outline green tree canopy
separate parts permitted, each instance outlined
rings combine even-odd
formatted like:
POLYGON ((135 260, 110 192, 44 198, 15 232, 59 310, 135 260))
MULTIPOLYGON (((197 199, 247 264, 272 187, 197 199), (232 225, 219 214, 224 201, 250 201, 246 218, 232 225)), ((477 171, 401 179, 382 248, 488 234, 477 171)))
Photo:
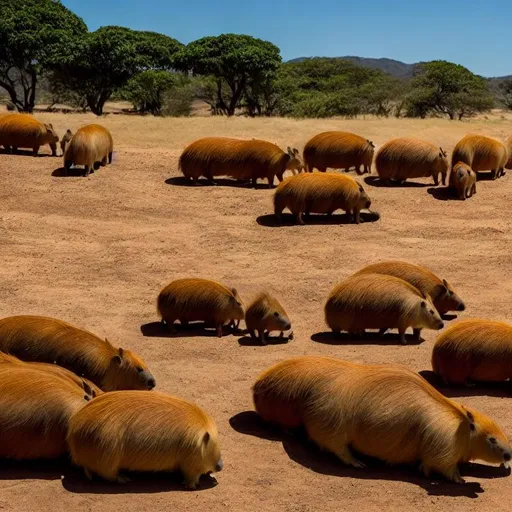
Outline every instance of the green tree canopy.
POLYGON ((75 40, 87 32, 86 24, 57 0, 0 0, 0 86, 6 90, 13 104, 21 111, 31 112, 34 107, 36 86, 40 73, 49 61, 58 59, 69 45, 73 45, 75 40))
POLYGON ((512 78, 510 78, 505 80, 499 84, 500 98, 505 107, 512 110, 512 78))
POLYGON ((224 34, 216 37, 206 37, 190 43, 178 54, 176 62, 179 67, 192 72, 197 75, 210 76, 215 77, 217 92, 217 102, 215 109, 223 111, 228 115, 233 115, 240 102, 249 81, 254 85, 268 79, 279 67, 281 60, 279 48, 271 43, 245 35, 224 34))

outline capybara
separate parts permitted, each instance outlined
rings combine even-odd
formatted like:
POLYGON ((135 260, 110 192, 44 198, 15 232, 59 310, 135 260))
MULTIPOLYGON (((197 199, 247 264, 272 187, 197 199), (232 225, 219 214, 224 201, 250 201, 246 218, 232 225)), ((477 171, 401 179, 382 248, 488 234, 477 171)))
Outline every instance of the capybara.
POLYGON ((259 179, 268 179, 269 189, 273 186, 275 176, 282 182, 285 171, 299 166, 299 162, 294 162, 292 156, 282 150, 276 145, 266 141, 254 139, 250 140, 244 140, 216 137, 208 137, 197 140, 186 147, 179 159, 179 167, 185 177, 191 179, 195 184, 199 177, 206 177, 211 183, 216 176, 227 176, 240 180, 251 180, 254 187, 259 179))
POLYGON ((474 172, 485 171, 491 171, 492 179, 495 179, 504 174, 504 168, 507 163, 508 157, 507 149, 501 141, 482 135, 470 134, 462 138, 456 145, 452 153, 452 168, 459 162, 466 163, 474 172))
POLYGON ((477 176, 470 166, 462 162, 458 162, 452 169, 450 174, 449 185, 455 192, 459 198, 459 199, 464 200, 471 197, 476 193, 476 186, 477 176))
POLYGON ((54 129, 52 124, 44 124, 27 114, 14 113, 4 116, 0 119, 0 146, 3 146, 8 151, 16 152, 18 148, 29 148, 33 150, 34 157, 38 154, 40 147, 48 144, 52 152, 52 156, 57 156, 57 143, 59 139, 54 129))
POLYGON ((326 322, 335 334, 343 330, 351 334, 364 334, 365 329, 380 329, 380 335, 384 334, 389 329, 398 328, 401 343, 406 344, 405 331, 412 326, 416 340, 420 340, 421 328, 439 330, 444 327, 443 321, 435 307, 429 299, 416 288, 402 279, 390 275, 374 274, 353 275, 336 286, 331 292, 325 305, 325 314, 326 322))
POLYGON ((432 361, 433 370, 448 384, 467 385, 476 382, 503 382, 512 378, 512 326, 506 323, 479 319, 466 319, 458 322, 443 332, 437 339, 433 348, 432 361))
POLYGON ((512 135, 506 140, 505 145, 507 150, 508 156, 508 160, 505 166, 507 170, 508 169, 512 169, 512 135))
POLYGON ((240 320, 244 319, 244 307, 236 289, 230 288, 211 280, 196 278, 185 278, 173 281, 160 292, 157 302, 157 308, 162 320, 171 331, 176 329, 174 322, 179 319, 181 325, 186 325, 190 322, 201 321, 214 324, 216 328, 218 337, 223 337, 223 326, 227 323, 237 327, 240 320))
POLYGON ((450 311, 465 311, 465 305, 446 280, 442 280, 432 272, 424 267, 406 262, 400 261, 387 261, 368 265, 355 274, 381 274, 393 276, 402 279, 406 281, 415 287, 424 295, 430 298, 439 313, 442 315, 450 311))
POLYGON ((266 345, 267 339, 271 331, 281 331, 280 337, 283 338, 283 331, 287 331, 291 329, 291 322, 285 310, 276 298, 267 293, 261 293, 252 303, 247 309, 245 315, 245 322, 248 330, 252 338, 259 338, 262 345, 266 345))
POLYGON ((113 144, 113 140, 109 131, 101 125, 95 124, 90 124, 81 128, 73 135, 71 140, 67 146, 64 156, 64 167, 67 174, 72 165, 83 165, 85 169, 84 174, 87 178, 92 169, 97 168, 101 165, 104 166, 108 163, 112 163, 113 144))
POLYGON ((305 173, 288 178, 278 185, 274 195, 274 213, 279 218, 286 207, 296 217, 296 221, 300 224, 304 224, 303 214, 317 213, 330 215, 338 209, 342 209, 352 216, 354 223, 360 223, 360 210, 370 208, 371 202, 363 187, 352 177, 335 173, 305 173))
POLYGON ((432 176, 435 185, 439 185, 439 174, 442 178, 442 184, 446 185, 446 177, 449 167, 446 153, 443 149, 425 141, 413 138, 396 138, 386 142, 378 151, 376 157, 376 168, 380 179, 390 182, 395 182, 402 183, 408 179, 432 176))
POLYGON ((328 168, 348 170, 353 167, 360 176, 366 172, 371 173, 371 168, 375 146, 371 141, 353 133, 341 131, 327 131, 319 134, 310 139, 306 144, 304 149, 303 156, 307 172, 311 172, 316 168, 323 172, 328 168))
POLYGON ((434 471, 455 482, 463 482, 457 465, 474 459, 508 466, 512 455, 512 449, 506 436, 494 421, 482 414, 445 397, 417 374, 404 367, 393 365, 363 365, 327 357, 303 356, 279 362, 260 375, 253 387, 253 397, 256 410, 264 420, 276 423, 285 428, 304 427, 311 439, 322 448, 333 453, 344 463, 356 467, 365 466, 352 454, 352 448, 363 454, 378 458, 391 464, 418 463, 423 473, 427 476, 434 471))
POLYGON ((88 478, 96 474, 109 481, 124 482, 128 480, 119 474, 121 470, 146 471, 181 471, 189 488, 195 488, 202 474, 221 471, 223 466, 218 439, 217 427, 213 419, 196 405, 175 397, 153 392, 118 391, 101 395, 73 416, 69 430, 68 443, 73 463, 83 467, 88 478))
POLYGON ((66 438, 69 422, 72 415, 87 403, 90 397, 84 394, 84 389, 70 380, 58 375, 28 365, 8 364, 0 364, 0 458, 10 458, 20 460, 58 458, 67 452, 66 438))
POLYGON ((0 320, 0 350, 15 356, 25 361, 33 361, 54 363, 90 380, 104 391, 123 389, 152 389, 155 385, 155 380, 142 359, 130 351, 114 347, 107 339, 103 340, 91 333, 73 326, 63 321, 47 317, 26 315, 8 317, 0 320))

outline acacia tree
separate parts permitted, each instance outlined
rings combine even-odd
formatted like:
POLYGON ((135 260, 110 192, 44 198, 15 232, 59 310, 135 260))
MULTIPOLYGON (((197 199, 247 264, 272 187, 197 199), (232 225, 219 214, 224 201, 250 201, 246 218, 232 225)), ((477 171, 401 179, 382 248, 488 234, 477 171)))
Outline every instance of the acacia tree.
POLYGON ((217 101, 214 107, 230 116, 234 114, 250 81, 254 88, 254 84, 268 79, 279 67, 281 60, 279 48, 269 42, 246 35, 224 34, 219 36, 206 37, 190 43, 177 55, 176 62, 180 68, 190 71, 195 75, 212 76, 215 80, 217 101))
POLYGON ((182 47, 181 43, 170 37, 152 32, 134 31, 124 27, 108 26, 88 34, 70 46, 67 54, 52 62, 52 80, 56 80, 70 89, 84 96, 91 111, 97 115, 102 115, 105 102, 117 91, 124 87, 131 78, 138 73, 151 69, 167 70, 172 69, 174 56, 182 47))
POLYGON ((48 61, 57 59, 76 38, 86 33, 87 29, 85 23, 57 0, 0 0, 0 86, 6 90, 12 102, 19 111, 32 112, 34 107, 36 87, 40 75, 48 61))

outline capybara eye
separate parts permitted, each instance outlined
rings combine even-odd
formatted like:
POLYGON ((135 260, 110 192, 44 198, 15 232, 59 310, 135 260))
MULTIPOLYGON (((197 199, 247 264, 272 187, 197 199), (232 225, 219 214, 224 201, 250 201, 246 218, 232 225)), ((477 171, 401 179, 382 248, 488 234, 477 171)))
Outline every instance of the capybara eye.
POLYGON ((430 312, 433 316, 435 314, 433 310, 430 310, 430 312))
POLYGON ((496 438, 492 437, 491 437, 488 439, 491 444, 496 444, 497 442, 496 438))
POLYGON ((274 317, 279 317, 279 313, 278 312, 274 312, 274 317))
POLYGON ((136 369, 139 373, 143 372, 143 368, 141 367, 137 367, 136 369))

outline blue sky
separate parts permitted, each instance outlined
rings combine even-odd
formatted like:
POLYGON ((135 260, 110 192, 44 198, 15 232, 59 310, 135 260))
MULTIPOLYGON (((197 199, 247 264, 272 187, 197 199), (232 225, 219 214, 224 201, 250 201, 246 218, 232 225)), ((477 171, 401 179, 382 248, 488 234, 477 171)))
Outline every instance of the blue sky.
POLYGON ((484 76, 499 76, 512 74, 512 42, 511 38, 512 0, 401 0, 361 0, 357 2, 340 0, 179 0, 62 0, 63 4, 83 18, 91 31, 105 25, 119 25, 140 30, 150 30, 167 34, 185 43, 205 36, 226 33, 244 33, 270 41, 279 46, 284 60, 302 56, 330 56, 353 55, 365 57, 387 57, 410 63, 424 60, 443 59, 459 63, 484 76))

